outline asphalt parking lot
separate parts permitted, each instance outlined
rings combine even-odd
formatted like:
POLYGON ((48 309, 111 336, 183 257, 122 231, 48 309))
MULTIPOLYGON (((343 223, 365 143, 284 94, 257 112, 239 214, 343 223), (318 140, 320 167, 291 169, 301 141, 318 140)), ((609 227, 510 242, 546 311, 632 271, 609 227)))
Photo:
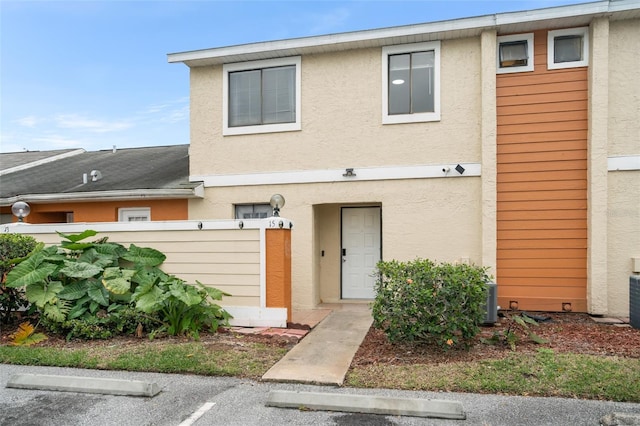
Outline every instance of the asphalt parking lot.
POLYGON ((640 404, 548 398, 504 397, 506 396, 401 391, 373 389, 359 389, 280 383, 266 383, 232 378, 210 377, 148 373, 136 373, 45 367, 19 366, 0 364, 0 424, 16 426, 59 425, 115 425, 119 426, 160 425, 174 426, 207 425, 399 425, 598 425, 602 416, 616 412, 640 416, 640 404), (303 392, 328 392, 341 394, 380 395, 404 398, 418 398, 460 401, 467 415, 467 420, 447 420, 415 417, 334 412, 267 407, 266 403, 270 390, 289 390, 303 392), (6 388, 7 381, 16 374, 43 374, 142 380, 157 383, 163 391, 152 398, 16 389, 6 388))

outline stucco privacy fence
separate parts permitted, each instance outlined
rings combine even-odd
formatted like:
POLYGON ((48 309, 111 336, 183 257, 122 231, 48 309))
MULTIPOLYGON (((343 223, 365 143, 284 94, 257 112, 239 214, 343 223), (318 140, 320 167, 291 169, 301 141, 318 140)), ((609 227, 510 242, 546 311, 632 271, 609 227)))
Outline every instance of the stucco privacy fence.
POLYGON ((215 287, 232 295, 224 298, 219 304, 233 316, 230 324, 238 326, 253 326, 286 327, 291 318, 291 221, 278 216, 265 219, 194 221, 169 221, 39 224, 17 223, 2 225, 2 233, 16 233, 29 235, 46 244, 59 244, 62 238, 56 233, 75 234, 90 229, 98 232, 97 238, 108 237, 108 241, 121 244, 127 247, 131 244, 141 247, 149 247, 160 251, 167 256, 161 267, 166 273, 174 275, 190 283, 198 281, 207 286, 215 287))

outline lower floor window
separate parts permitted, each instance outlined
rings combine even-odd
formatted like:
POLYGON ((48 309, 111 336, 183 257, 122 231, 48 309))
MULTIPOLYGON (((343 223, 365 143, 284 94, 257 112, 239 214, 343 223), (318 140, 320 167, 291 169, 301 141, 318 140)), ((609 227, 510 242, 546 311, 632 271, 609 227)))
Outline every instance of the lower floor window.
POLYGON ((270 217, 272 213, 272 209, 270 204, 239 204, 235 206, 235 219, 258 219, 270 217))

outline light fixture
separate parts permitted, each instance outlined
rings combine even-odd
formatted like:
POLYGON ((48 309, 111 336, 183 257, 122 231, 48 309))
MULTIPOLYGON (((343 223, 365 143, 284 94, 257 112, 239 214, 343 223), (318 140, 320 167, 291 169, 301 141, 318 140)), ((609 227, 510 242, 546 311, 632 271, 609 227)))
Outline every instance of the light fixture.
POLYGON ((465 169, 464 167, 459 164, 455 167, 455 170, 462 175, 464 173, 465 169))
POLYGON ((270 204, 273 209, 273 216, 275 217, 279 217, 279 212, 281 208, 285 205, 285 200, 283 196, 279 194, 273 194, 270 200, 270 204))
POLYGON ((399 85, 404 84, 405 80, 401 79, 394 79, 396 80, 392 80, 392 84, 397 85, 399 85))
POLYGON ((344 172, 343 177, 352 177, 356 176, 356 175, 353 168, 346 168, 345 170, 345 174, 344 172))
POLYGON ((17 201, 19 202, 14 203, 11 208, 12 214, 18 218, 18 222, 23 222, 23 219, 29 215, 30 213, 30 207, 27 203, 22 201, 17 201))

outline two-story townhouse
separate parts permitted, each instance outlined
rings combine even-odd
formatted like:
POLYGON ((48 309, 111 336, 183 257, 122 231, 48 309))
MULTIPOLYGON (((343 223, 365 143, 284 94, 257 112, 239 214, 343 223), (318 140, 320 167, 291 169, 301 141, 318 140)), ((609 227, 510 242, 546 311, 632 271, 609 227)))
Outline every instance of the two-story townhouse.
POLYGON ((439 261, 468 262, 487 267, 496 278, 500 307, 552 311, 584 311, 594 314, 629 315, 628 277, 640 267, 640 54, 640 1, 615 0, 356 32, 257 43, 170 54, 168 62, 185 64, 190 68, 191 122, 190 180, 204 183, 205 198, 189 200, 189 219, 253 218, 268 214, 270 196, 281 193, 287 201, 280 213, 295 223, 291 241, 293 307, 308 308, 322 303, 372 299, 375 265, 378 260, 428 258, 439 261))

